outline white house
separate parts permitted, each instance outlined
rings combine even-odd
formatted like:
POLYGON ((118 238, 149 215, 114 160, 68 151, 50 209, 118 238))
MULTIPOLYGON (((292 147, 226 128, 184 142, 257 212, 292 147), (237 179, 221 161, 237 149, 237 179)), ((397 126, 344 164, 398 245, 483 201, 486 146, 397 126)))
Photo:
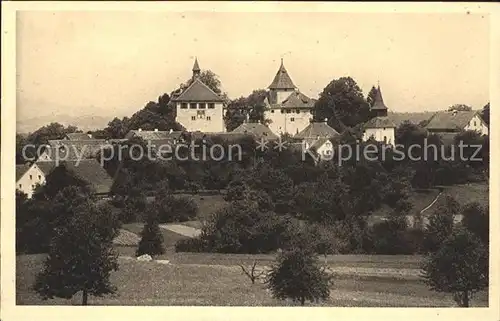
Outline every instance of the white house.
POLYGON ((36 163, 32 164, 26 163, 28 164, 16 165, 16 189, 21 191, 26 194, 27 194, 28 198, 31 198, 35 189, 37 185, 44 185, 47 173, 44 172, 36 163))
POLYGON ((312 112, 315 102, 315 100, 308 97, 299 91, 293 82, 284 66, 282 58, 280 67, 274 79, 269 87, 268 95, 265 100, 266 108, 264 115, 265 118, 270 120, 269 128, 277 135, 285 134, 295 135, 308 126, 312 117, 312 112))
POLYGON ((185 89, 172 98, 172 103, 174 103, 176 108, 176 121, 183 126, 186 130, 191 132, 195 131, 208 132, 225 132, 225 126, 223 117, 224 107, 224 99, 213 91, 199 79, 201 69, 196 58, 193 68, 192 83, 185 89))
POLYGON ((301 141, 302 152, 306 152, 309 150, 314 156, 316 161, 324 159, 332 159, 334 148, 332 140, 340 135, 336 130, 327 124, 327 119, 321 122, 312 122, 305 128, 293 137, 296 141, 301 141))
POLYGON ((472 130, 484 135, 489 135, 489 128, 481 117, 478 111, 442 111, 434 114, 429 120, 426 129, 431 133, 441 134, 448 133, 458 133, 464 130, 472 130))
POLYGON ((395 145, 395 130, 396 126, 392 120, 388 116, 388 109, 383 100, 381 92, 380 86, 378 86, 374 100, 373 104, 370 109, 373 117, 363 125, 363 141, 366 141, 372 138, 376 141, 384 143, 390 145, 395 145))

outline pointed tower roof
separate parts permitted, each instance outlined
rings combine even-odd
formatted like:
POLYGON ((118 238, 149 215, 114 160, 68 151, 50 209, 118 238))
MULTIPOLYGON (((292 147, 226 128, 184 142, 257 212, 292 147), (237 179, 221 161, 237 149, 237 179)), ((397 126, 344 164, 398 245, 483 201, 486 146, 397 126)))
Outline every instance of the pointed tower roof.
POLYGON ((386 110, 388 109, 383 100, 381 92, 380 86, 378 85, 374 100, 374 102, 371 108, 371 110, 386 110))
POLYGON ((272 89, 294 89, 296 88, 286 70, 283 63, 283 59, 281 59, 281 65, 271 85, 267 88, 272 89))
POLYGON ((200 71, 200 69, 197 58, 196 56, 195 59, 194 65, 192 70, 193 72, 198 71, 200 71))

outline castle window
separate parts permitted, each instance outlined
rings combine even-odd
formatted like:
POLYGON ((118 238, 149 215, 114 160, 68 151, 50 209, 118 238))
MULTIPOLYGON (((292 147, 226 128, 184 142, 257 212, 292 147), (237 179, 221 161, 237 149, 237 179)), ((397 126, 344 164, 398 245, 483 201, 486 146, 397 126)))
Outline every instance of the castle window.
POLYGON ((288 109, 286 111, 287 114, 291 113, 291 111, 292 110, 288 109))
POLYGON ((41 175, 38 175, 38 179, 41 180, 41 175))
POLYGON ((29 175, 30 179, 31 181, 32 179, 32 175, 29 175))
POLYGON ((274 113, 274 109, 271 109, 271 113, 274 113))
POLYGON ((192 116, 191 119, 192 120, 194 120, 192 121, 196 120, 196 116, 192 116))
POLYGON ((210 121, 211 119, 210 115, 209 117, 208 115, 206 118, 207 121, 210 121))
POLYGON ((19 188, 22 188, 22 184, 19 184, 19 188))
POLYGON ((387 136, 384 136, 383 140, 385 144, 386 142, 387 144, 387 136))
POLYGON ((289 121, 294 122, 295 118, 294 119, 293 117, 289 119, 291 120, 289 121))
POLYGON ((208 103, 208 108, 210 109, 214 109, 215 108, 215 104, 213 103, 208 103))
POLYGON ((281 113, 285 113, 285 110, 283 109, 281 109, 281 113))
POLYGON ((199 103, 198 106, 200 109, 205 109, 206 107, 206 103, 199 103))
POLYGON ((300 109, 296 109, 296 113, 299 114, 300 113, 300 109))
POLYGON ((474 128, 476 125, 476 121, 474 119, 474 128))
POLYGON ((181 107, 179 108, 183 109, 187 109, 188 105, 187 107, 187 103, 181 103, 181 107))
POLYGON ((190 103, 190 109, 196 109, 197 108, 197 104, 195 103, 190 103))

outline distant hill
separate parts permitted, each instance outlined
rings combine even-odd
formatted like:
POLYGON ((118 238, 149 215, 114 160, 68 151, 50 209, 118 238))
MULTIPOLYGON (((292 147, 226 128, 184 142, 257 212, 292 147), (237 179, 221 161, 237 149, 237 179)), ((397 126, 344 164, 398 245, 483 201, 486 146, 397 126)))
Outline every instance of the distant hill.
POLYGON ((54 116, 52 115, 46 115, 48 116, 43 116, 26 119, 18 119, 16 125, 17 125, 16 132, 19 133, 25 133, 32 132, 43 126, 48 124, 52 122, 57 122, 62 124, 66 126, 71 125, 76 126, 83 131, 86 131, 105 128, 112 119, 108 117, 92 115, 77 116, 61 115, 54 116))
POLYGON ((434 111, 424 111, 422 112, 389 112, 388 115, 394 123, 398 126, 405 121, 409 121, 414 124, 419 124, 421 121, 430 119, 436 112, 434 111))

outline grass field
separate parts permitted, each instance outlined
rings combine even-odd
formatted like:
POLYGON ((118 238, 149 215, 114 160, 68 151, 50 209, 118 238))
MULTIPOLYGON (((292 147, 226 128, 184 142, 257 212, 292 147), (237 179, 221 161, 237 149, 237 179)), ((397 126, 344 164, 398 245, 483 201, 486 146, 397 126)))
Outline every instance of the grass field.
MULTIPOLYGON (((251 284, 248 278, 244 276, 238 266, 205 265, 201 264, 180 264, 166 265, 155 262, 141 262, 129 259, 120 259, 120 269, 111 276, 112 281, 118 288, 116 295, 100 298, 90 297, 89 304, 96 305, 183 305, 275 306, 292 305, 292 303, 273 299, 262 283, 251 284)), ((388 277, 359 276, 355 274, 349 275, 342 275, 336 279, 332 287, 330 299, 326 302, 314 305, 331 306, 364 306, 398 306, 402 307, 419 306, 447 307, 455 305, 448 294, 431 292, 418 280, 399 279, 388 277)), ((70 300, 58 299, 43 301, 31 289, 36 273, 41 267, 43 255, 24 255, 17 257, 16 284, 16 299, 18 305, 35 305, 39 304, 60 305, 80 304, 82 298, 78 295, 70 300)), ((472 306, 487 306, 487 293, 480 293, 472 301, 472 306)), ((342 259, 339 255, 337 261, 363 262, 362 256, 346 256, 342 259)), ((373 261, 388 262, 389 257, 374 258, 368 257, 364 260, 373 261)), ((392 257, 393 264, 399 262, 399 257, 392 257)), ((402 257, 402 261, 411 261, 414 259, 402 257)))

